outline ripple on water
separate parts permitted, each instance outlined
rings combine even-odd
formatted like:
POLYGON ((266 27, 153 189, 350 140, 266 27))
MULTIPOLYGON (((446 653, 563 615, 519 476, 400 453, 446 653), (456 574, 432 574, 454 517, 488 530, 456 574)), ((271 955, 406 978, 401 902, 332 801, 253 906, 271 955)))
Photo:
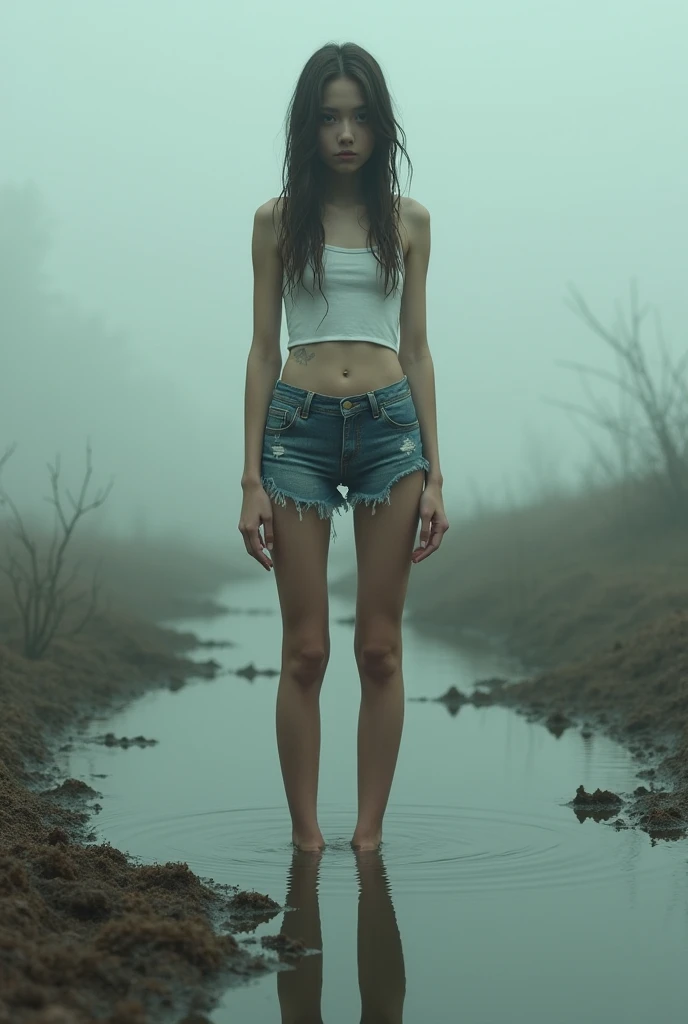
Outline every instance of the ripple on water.
MULTIPOLYGON (((619 860, 599 832, 606 826, 581 825, 571 813, 571 821, 505 811, 456 806, 398 805, 388 810, 385 820, 384 862, 393 884, 411 894, 464 893, 550 887, 556 889, 618 881, 619 860)), ((283 888, 291 853, 289 818, 283 806, 195 812, 183 815, 124 817, 102 813, 99 817, 99 833, 119 848, 131 851, 146 861, 185 860, 197 874, 223 882, 261 888, 283 888)), ((348 892, 351 875, 351 810, 322 806, 320 814, 321 825, 328 844, 322 866, 328 871, 328 893, 348 892)))

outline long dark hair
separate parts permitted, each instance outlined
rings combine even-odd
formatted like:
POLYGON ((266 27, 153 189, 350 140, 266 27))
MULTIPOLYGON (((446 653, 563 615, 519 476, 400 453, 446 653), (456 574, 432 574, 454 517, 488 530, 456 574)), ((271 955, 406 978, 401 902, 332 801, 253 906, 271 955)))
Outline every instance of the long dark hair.
MULTIPOLYGON (((319 117, 325 86, 331 78, 347 76, 357 81, 363 93, 375 139, 373 150, 361 173, 369 224, 368 243, 383 271, 385 292, 396 291, 403 262, 399 225, 400 197, 396 165, 398 151, 404 154, 412 178, 413 168, 404 145, 406 137, 394 115, 391 99, 382 70, 373 56, 357 44, 349 42, 341 45, 329 43, 317 50, 303 67, 289 104, 285 123, 286 149, 282 173, 283 187, 280 196, 282 211, 278 234, 278 246, 283 263, 285 279, 282 294, 302 283, 307 265, 311 265, 322 295, 324 230, 322 223, 322 190, 325 170, 318 156, 318 133, 319 117)), ((273 221, 279 205, 279 200, 273 211, 273 221)))

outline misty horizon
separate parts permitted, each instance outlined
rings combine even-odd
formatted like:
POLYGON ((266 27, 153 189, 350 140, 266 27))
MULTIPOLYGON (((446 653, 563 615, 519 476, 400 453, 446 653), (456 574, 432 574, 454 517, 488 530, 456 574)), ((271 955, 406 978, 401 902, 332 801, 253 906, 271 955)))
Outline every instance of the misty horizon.
MULTIPOLYGON (((577 288, 603 323, 613 326, 617 304, 627 311, 630 281, 637 280, 641 302, 658 307, 670 349, 682 347, 688 304, 682 273, 686 137, 676 126, 688 75, 683 54, 688 10, 678 3, 583 3, 567 9, 540 1, 518 10, 502 0, 461 9, 425 4, 421 20, 410 7, 352 4, 340 15, 314 9, 292 29, 277 4, 237 14, 213 1, 193 5, 60 3, 31 0, 2 14, 3 92, 6 98, 0 212, 5 308, 0 385, 0 452, 16 441, 17 451, 4 469, 3 484, 19 504, 36 502, 49 490, 45 464, 60 452, 67 485, 77 487, 83 476, 87 438, 93 446, 94 487, 116 480, 104 517, 109 529, 178 530, 205 542, 237 545, 243 451, 243 387, 252 329, 251 225, 255 208, 280 192, 284 115, 299 69, 310 52, 326 41, 356 40, 377 56, 387 77, 414 169, 409 188, 405 161, 400 166, 401 188, 431 210, 432 246, 428 284, 428 336, 437 375, 438 425, 448 514, 470 503, 476 492, 496 500, 525 492, 538 480, 574 480, 590 457, 585 439, 570 418, 545 400, 586 401, 578 378, 557 361, 572 360, 613 370, 611 355, 565 304, 570 284, 577 288)), ((650 319, 642 333, 649 348, 656 343, 650 319)), ((341 527, 337 546, 346 551, 351 530, 341 527)))

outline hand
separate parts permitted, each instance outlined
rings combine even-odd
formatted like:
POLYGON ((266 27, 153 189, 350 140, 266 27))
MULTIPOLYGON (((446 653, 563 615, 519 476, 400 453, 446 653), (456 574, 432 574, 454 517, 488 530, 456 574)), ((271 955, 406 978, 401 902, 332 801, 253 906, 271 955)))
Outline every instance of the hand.
POLYGON ((426 558, 439 548, 444 534, 449 528, 449 524, 444 509, 441 484, 427 483, 421 496, 419 508, 419 515, 421 523, 421 528, 418 547, 412 552, 412 561, 416 564, 426 558))
POLYGON ((247 553, 253 557, 268 571, 273 567, 273 561, 265 554, 264 549, 272 550, 273 542, 273 523, 272 506, 269 498, 261 484, 253 484, 245 487, 240 520, 238 528, 242 534, 247 553))

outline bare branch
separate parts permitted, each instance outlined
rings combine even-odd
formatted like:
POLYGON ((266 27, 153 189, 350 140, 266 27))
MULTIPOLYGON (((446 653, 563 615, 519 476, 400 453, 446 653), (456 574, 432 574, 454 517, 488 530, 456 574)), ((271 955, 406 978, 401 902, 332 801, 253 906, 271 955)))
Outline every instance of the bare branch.
MULTIPOLYGON (((6 449, 4 453, 0 457, 0 474, 5 463, 10 459, 17 447, 16 443, 6 449)), ((2 504, 2 498, 0 495, 0 504, 2 504)))
MULTIPOLYGON (((67 634, 79 633, 95 614, 99 592, 97 573, 89 590, 74 594, 69 594, 79 575, 80 562, 76 564, 69 575, 65 576, 66 551, 78 522, 84 515, 103 504, 109 496, 114 480, 89 503, 86 499, 92 473, 90 442, 87 446, 87 466, 77 500, 68 489, 67 495, 72 507, 71 515, 66 516, 60 494, 59 482, 61 467, 59 453, 53 465, 48 464, 53 497, 45 499, 56 509, 55 526, 43 569, 39 560, 37 543, 30 537, 17 506, 4 492, 0 492, 0 500, 7 503, 12 513, 12 531, 20 549, 24 551, 24 565, 9 548, 9 563, 0 568, 10 579, 24 634, 24 652, 27 657, 40 658, 46 651, 64 620, 67 611, 82 603, 91 595, 87 608, 67 634)), ((8 456, 4 455, 0 461, 0 468, 8 456)))
POLYGON ((565 368, 577 370, 577 371, 604 379, 618 386, 621 390, 626 391, 629 396, 638 399, 637 391, 635 390, 619 377, 608 371, 602 370, 572 361, 562 360, 558 360, 556 364, 565 368))
POLYGON ((606 328, 592 312, 582 296, 571 286, 572 301, 566 301, 577 316, 612 349, 620 365, 620 372, 615 373, 573 362, 561 362, 564 366, 579 372, 591 408, 584 409, 571 403, 555 403, 595 423, 607 431, 615 441, 624 465, 630 468, 631 442, 637 453, 641 454, 646 464, 660 467, 676 502, 688 510, 688 386, 686 382, 688 367, 688 351, 676 363, 672 360, 665 342, 660 318, 655 312, 655 324, 661 360, 659 375, 653 373, 641 337, 642 325, 651 307, 639 305, 637 283, 632 279, 630 287, 630 310, 627 315, 616 303, 617 320, 613 329, 606 328), (625 414, 625 427, 588 388, 586 378, 591 376, 612 384, 630 404, 625 414), (630 427, 632 411, 641 414, 644 426, 630 427))
POLYGON ((612 431, 617 431, 632 437, 633 433, 629 428, 625 428, 619 423, 612 418, 603 417, 584 407, 571 402, 543 397, 543 401, 547 404, 553 405, 576 413, 612 431))

